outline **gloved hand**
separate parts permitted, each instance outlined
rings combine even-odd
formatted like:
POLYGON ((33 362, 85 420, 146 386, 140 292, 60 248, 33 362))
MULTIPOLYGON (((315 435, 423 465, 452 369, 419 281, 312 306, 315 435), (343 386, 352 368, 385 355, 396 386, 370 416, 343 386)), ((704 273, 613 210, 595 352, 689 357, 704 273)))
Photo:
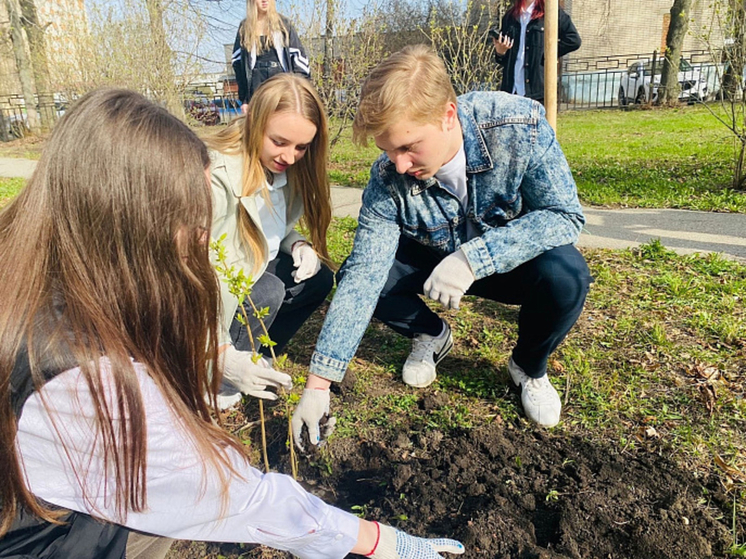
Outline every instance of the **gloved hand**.
POLYGON ((257 363, 253 363, 251 353, 237 350, 234 346, 230 345, 219 355, 219 363, 223 373, 223 382, 231 384, 243 393, 259 398, 270 400, 276 400, 278 395, 266 389, 282 387, 287 390, 292 389, 292 380, 289 375, 273 370, 264 359, 260 358, 257 363))
POLYGON ((320 422, 326 414, 328 418, 324 428, 323 438, 328 437, 333 432, 336 422, 336 418, 330 416, 330 391, 318 389, 305 389, 292 417, 291 422, 294 441, 301 452, 306 451, 301 441, 302 430, 304 425, 308 428, 309 439, 312 445, 318 445, 321 439, 320 422))
POLYGON ((461 249, 444 258, 433 270, 431 274, 424 284, 424 294, 429 298, 442 304, 447 308, 458 309, 462 297, 476 279, 463 251, 461 249))
POLYGON ((378 543, 373 552, 368 557, 375 559, 444 559, 438 552, 444 552, 462 555, 465 551, 464 545, 456 540, 444 538, 430 539, 421 538, 409 535, 388 525, 379 524, 380 534, 378 543))
POLYGON ((297 284, 312 277, 318 273, 321 267, 321 263, 317 254, 311 245, 304 241, 295 242, 291 250, 291 255, 293 259, 293 264, 297 269, 291 273, 297 284))

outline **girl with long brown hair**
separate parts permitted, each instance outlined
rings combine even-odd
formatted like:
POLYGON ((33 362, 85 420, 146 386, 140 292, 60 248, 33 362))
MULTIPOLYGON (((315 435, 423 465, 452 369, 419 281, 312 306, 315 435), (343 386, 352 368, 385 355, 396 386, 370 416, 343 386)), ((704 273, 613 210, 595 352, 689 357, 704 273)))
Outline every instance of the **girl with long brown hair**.
POLYGON ((373 550, 371 557, 438 557, 436 548, 463 550, 457 542, 419 539, 335 509, 308 493, 286 475, 260 473, 250 466, 240 444, 210 419, 221 370, 208 375, 208 364, 217 358, 219 284, 209 260, 207 243, 212 207, 207 175, 209 160, 205 145, 181 122, 140 95, 124 90, 103 89, 87 94, 59 121, 26 188, 0 214, 0 443, 0 557, 102 559, 164 558, 171 538, 261 543, 308 558, 337 558, 373 550))
MULTIPOLYGON (((211 150, 212 166, 213 216, 212 233, 215 240, 223 237, 229 264, 255 280, 251 296, 255 307, 269 309, 269 315, 263 319, 277 354, 333 288, 333 276, 325 236, 331 219, 331 201, 327 175, 328 153, 327 119, 322 102, 308 80, 292 74, 279 74, 265 82, 250 101, 247 115, 206 140, 211 150), (310 237, 307 241, 295 228, 298 221, 305 225, 310 237)), ((275 398, 274 388, 291 386, 290 377, 269 368, 269 347, 255 347, 263 329, 248 302, 240 309, 238 300, 224 281, 221 287, 223 318, 220 341, 225 370, 219 405, 226 407, 239 400, 242 393, 264 398, 275 398), (255 362, 250 352, 257 348, 267 359, 255 362)))

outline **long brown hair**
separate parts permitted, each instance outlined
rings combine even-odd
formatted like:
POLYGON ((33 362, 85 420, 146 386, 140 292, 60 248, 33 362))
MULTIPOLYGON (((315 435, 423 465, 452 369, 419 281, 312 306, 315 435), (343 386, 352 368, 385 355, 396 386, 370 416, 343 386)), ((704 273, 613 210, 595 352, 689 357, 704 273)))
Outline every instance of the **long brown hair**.
MULTIPOLYGON (((210 148, 223 153, 243 155, 242 196, 252 196, 265 186, 267 172, 261 163, 260 156, 268 121, 272 115, 282 112, 297 113, 315 125, 317 131, 304 156, 287 169, 287 174, 292 196, 301 196, 304 208, 303 225, 308 229, 314 248, 327 265, 332 265, 328 252, 326 237, 332 214, 330 188, 327 174, 328 154, 328 126, 324 105, 309 80, 294 74, 283 73, 274 76, 260 86, 249 102, 247 114, 216 134, 204 139, 210 148)), ((246 212, 242 210, 240 219, 242 238, 254 256, 254 271, 258 270, 265 257, 257 228, 246 212)))
MULTIPOLYGON (((145 411, 132 361, 144 365, 210 466, 221 472, 233 472, 224 449, 242 447, 212 422, 205 394, 215 394, 220 378, 208 373, 208 361, 216 361, 219 288, 203 238, 211 219, 211 197, 204 169, 210 164, 206 147, 183 123, 140 95, 126 90, 100 89, 83 96, 56 125, 33 176, 19 195, 0 215, 0 373, 0 485, 1 535, 9 529, 20 507, 52 522, 57 516, 29 493, 15 449, 17 422, 11 403, 11 373, 20 354, 27 352, 33 382, 37 389, 43 385, 44 365, 57 360, 80 366, 95 404, 96 435, 106 474, 114 481, 107 497, 114 498, 118 518, 125 519, 128 511, 143 511, 146 506, 146 452, 145 411), (105 355, 114 385, 114 397, 109 399, 99 363, 105 355)), ((86 471, 74 472, 84 480, 86 471)), ((83 495, 92 504, 94 495, 83 495)))
POLYGON ((254 49, 258 55, 263 52, 265 45, 267 48, 274 47, 282 47, 287 46, 288 40, 288 31, 282 19, 276 9, 275 0, 269 0, 268 8, 266 16, 267 28, 265 38, 266 42, 263 46, 259 38, 262 34, 259 26, 258 9, 256 5, 256 0, 247 0, 246 5, 246 17, 240 30, 241 36, 241 43, 244 49, 250 52, 254 49), (278 32, 281 34, 285 44, 277 45, 274 44, 274 34, 278 32))

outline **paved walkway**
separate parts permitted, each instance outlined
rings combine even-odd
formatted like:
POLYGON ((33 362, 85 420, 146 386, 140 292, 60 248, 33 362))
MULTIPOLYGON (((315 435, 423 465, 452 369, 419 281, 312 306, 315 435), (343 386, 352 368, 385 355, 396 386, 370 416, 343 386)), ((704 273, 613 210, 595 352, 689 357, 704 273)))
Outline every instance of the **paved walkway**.
MULTIPOLYGON (((660 239, 663 245, 681 254, 689 254, 699 252, 718 252, 729 258, 746 262, 746 215, 681 210, 635 209, 612 210, 584 207, 587 222, 577 245, 584 247, 620 249, 637 246, 656 238, 660 239)), ((345 187, 333 187, 334 215, 358 217, 362 190, 345 187)))
MULTIPOLYGON (((583 208, 588 221, 577 245, 586 247, 619 249, 635 246, 659 237, 663 245, 682 254, 698 252, 718 252, 727 257, 746 262, 746 215, 678 210, 657 210, 637 209, 609 210, 593 208, 583 208)), ((348 187, 332 187, 332 196, 335 216, 358 216, 362 190, 348 187)), ((23 159, 0 158, 0 176, 29 178, 37 162, 23 159)))

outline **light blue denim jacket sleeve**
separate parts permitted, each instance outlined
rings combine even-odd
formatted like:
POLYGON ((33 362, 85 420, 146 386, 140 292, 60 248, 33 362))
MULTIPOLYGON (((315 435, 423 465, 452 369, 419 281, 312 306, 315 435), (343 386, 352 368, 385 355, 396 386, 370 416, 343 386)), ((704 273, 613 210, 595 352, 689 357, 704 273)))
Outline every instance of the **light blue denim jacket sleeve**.
POLYGON ((380 158, 371 171, 371 179, 364 193, 352 252, 344 265, 344 280, 339 283, 311 361, 310 372, 333 381, 341 381, 369 323, 393 263, 399 241, 400 229, 396 218, 398 211, 395 201, 388 193, 382 182, 375 177, 378 173, 380 158))
POLYGON ((584 221, 572 174, 551 128, 544 117, 544 109, 537 102, 503 93, 477 92, 458 97, 458 106, 467 163, 468 204, 466 208, 434 179, 419 181, 409 176, 397 174, 391 161, 383 154, 374 165, 365 191, 352 253, 343 267, 344 276, 339 285, 318 340, 310 367, 312 373, 333 381, 341 380, 366 330, 395 257, 400 235, 408 237, 444 256, 462 249, 477 279, 498 273, 505 273, 551 249, 576 242, 584 221), (470 240, 469 231, 477 232, 470 240))

